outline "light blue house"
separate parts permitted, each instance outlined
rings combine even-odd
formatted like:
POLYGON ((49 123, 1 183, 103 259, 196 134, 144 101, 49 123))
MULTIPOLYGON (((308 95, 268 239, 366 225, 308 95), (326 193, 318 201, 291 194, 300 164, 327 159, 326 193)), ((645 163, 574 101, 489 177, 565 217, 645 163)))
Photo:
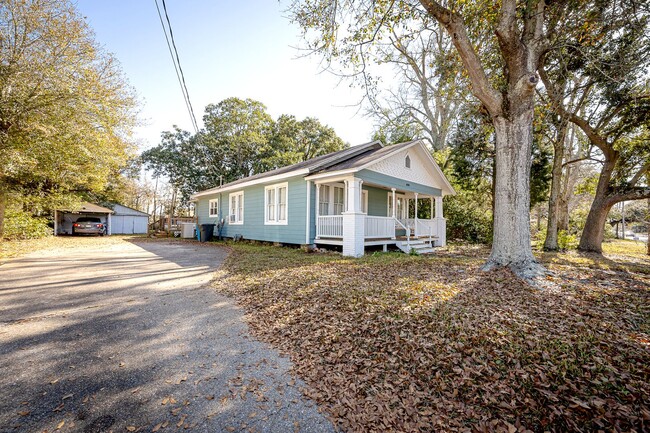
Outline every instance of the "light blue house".
POLYGON ((196 193, 192 196, 199 224, 223 223, 222 236, 233 238, 241 236, 245 239, 303 245, 341 245, 344 255, 358 257, 364 254, 364 247, 370 245, 394 245, 406 252, 413 250, 422 253, 433 252, 432 246, 443 246, 446 242, 446 224, 443 214, 442 198, 455 192, 422 141, 418 140, 385 147, 378 141, 353 147, 289 166, 241 179, 221 186, 196 193), (423 200, 428 200, 435 211, 430 219, 417 219, 417 207, 422 206, 423 200))

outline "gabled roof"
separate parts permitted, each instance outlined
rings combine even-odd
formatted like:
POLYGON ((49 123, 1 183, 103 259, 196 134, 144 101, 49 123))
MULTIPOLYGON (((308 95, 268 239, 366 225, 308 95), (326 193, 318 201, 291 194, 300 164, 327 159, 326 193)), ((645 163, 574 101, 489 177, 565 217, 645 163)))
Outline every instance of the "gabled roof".
POLYGON ((374 141, 368 143, 344 149, 340 151, 334 152, 291 165, 283 167, 230 182, 221 186, 198 192, 191 197, 196 198, 201 196, 233 189, 233 187, 243 187, 249 184, 259 183, 265 180, 269 180, 279 176, 288 175, 307 175, 321 171, 349 159, 371 151, 384 148, 380 141, 374 141))
POLYGON ((111 205, 116 215, 137 216, 151 216, 147 213, 118 203, 112 203, 111 205), (122 210, 118 210, 115 208, 122 208, 127 210, 126 212, 122 210))
POLYGON ((191 198, 196 199, 202 196, 242 188, 259 183, 275 181, 284 178, 301 175, 306 177, 320 174, 336 172, 356 172, 372 164, 413 146, 420 146, 427 156, 435 171, 441 178, 444 184, 446 193, 455 194, 453 189, 421 140, 415 140, 384 147, 379 140, 352 147, 288 166, 251 176, 194 194, 191 198))
POLYGON ((87 202, 83 202, 78 206, 74 208, 70 209, 57 209, 60 211, 76 213, 97 213, 106 214, 113 213, 113 210, 91 203, 87 202))

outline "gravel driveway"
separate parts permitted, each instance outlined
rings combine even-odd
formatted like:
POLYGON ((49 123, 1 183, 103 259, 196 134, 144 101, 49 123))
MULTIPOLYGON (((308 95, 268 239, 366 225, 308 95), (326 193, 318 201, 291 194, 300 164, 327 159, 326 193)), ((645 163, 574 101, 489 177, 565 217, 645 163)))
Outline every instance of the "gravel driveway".
POLYGON ((333 432, 334 428, 310 401, 306 401, 299 392, 300 382, 289 376, 289 360, 249 336, 241 312, 229 298, 218 295, 208 284, 227 253, 222 249, 190 242, 131 242, 126 241, 41 252, 0 265, 0 432, 60 431, 99 432, 157 431, 244 432, 333 432))

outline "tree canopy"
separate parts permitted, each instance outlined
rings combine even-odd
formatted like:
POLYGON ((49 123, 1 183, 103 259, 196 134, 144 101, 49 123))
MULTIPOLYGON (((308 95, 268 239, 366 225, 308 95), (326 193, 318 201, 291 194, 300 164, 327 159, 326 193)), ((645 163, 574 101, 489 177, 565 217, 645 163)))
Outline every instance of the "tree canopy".
POLYGON ((111 177, 117 175, 133 150, 130 141, 131 129, 136 121, 136 101, 113 56, 103 51, 94 40, 94 34, 69 0, 11 0, 0 3, 0 237, 2 233, 5 205, 22 204, 36 213, 75 199, 83 192, 102 190, 111 177))
POLYGON ((194 192, 258 173, 292 164, 345 148, 347 144, 340 139, 332 128, 321 124, 317 119, 309 117, 299 121, 293 115, 281 115, 275 122, 266 111, 266 107, 261 102, 248 99, 244 100, 232 97, 218 103, 207 105, 204 117, 205 128, 195 134, 177 128, 162 133, 159 145, 142 153, 141 158, 146 167, 152 170, 155 176, 166 176, 174 188, 178 189, 185 201, 194 192))

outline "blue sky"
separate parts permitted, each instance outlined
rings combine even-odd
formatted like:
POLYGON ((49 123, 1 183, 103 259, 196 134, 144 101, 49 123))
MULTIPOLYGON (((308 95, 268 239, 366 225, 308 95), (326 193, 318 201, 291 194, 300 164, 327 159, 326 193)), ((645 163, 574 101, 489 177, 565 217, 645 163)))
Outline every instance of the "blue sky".
MULTIPOLYGON (((301 44, 298 27, 290 23, 283 11, 287 4, 273 0, 251 1, 167 0, 167 6, 189 93, 200 127, 205 106, 232 96, 259 100, 266 105, 270 114, 276 119, 280 114, 292 114, 299 118, 314 117, 334 128, 341 138, 353 145, 368 141, 372 132, 372 121, 362 116, 357 107, 347 107, 360 101, 360 93, 327 72, 322 72, 317 57, 299 58, 300 53, 294 47, 301 44)), ((130 83, 136 90, 142 103, 141 116, 146 125, 136 131, 141 150, 158 144, 161 131, 171 129, 175 124, 184 129, 193 130, 176 77, 153 0, 78 0, 78 9, 95 31, 97 41, 118 58, 130 83)))

